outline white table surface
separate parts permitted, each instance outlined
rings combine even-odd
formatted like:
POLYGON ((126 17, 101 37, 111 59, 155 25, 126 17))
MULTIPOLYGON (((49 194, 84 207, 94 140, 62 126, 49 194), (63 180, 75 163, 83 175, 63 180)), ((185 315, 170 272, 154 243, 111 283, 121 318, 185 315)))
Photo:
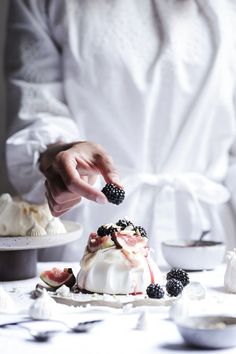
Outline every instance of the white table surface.
MULTIPOLYGON (((37 343, 33 341, 27 331, 19 328, 13 329, 0 329, 0 354, 11 354, 15 353, 19 354, 50 353, 74 353, 113 354, 117 353, 124 354, 143 353, 141 354, 166 353, 209 353, 209 350, 204 350, 194 349, 186 346, 175 325, 169 318, 169 307, 149 307, 145 309, 147 312, 147 328, 143 330, 139 330, 135 329, 137 320, 144 308, 126 311, 116 310, 112 312, 96 308, 87 310, 76 308, 74 312, 71 308, 68 314, 60 315, 60 319, 71 323, 75 323, 90 318, 107 318, 102 324, 96 326, 88 333, 61 333, 52 338, 48 343, 37 343)), ((196 272, 190 273, 190 281, 199 281, 208 288, 207 299, 198 301, 196 299, 192 304, 191 314, 211 313, 226 314, 236 316, 236 295, 225 293, 223 287, 223 281, 225 269, 225 264, 213 271, 196 272)), ((1 284, 6 290, 10 291, 16 287, 21 295, 22 304, 25 301, 24 292, 34 288, 39 281, 38 277, 36 278, 13 282, 2 282, 1 284)), ((78 268, 78 264, 72 263, 38 263, 38 274, 43 270, 50 269, 54 266, 63 267, 72 267, 75 272, 78 268)), ((211 354, 228 353, 236 353, 236 348, 224 350, 210 350, 211 354)), ((12 315, 6 315, 0 314, 0 324, 15 317, 12 315)), ((34 300, 26 300, 29 302, 34 300)))

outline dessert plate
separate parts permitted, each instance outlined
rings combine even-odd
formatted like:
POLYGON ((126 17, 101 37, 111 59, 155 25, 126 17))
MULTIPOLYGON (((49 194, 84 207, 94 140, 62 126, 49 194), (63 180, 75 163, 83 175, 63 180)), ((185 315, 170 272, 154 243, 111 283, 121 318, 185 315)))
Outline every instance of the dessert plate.
POLYGON ((157 299, 149 298, 145 295, 110 295, 106 294, 102 295, 98 294, 86 294, 78 293, 80 294, 71 293, 67 296, 57 295, 50 295, 57 303, 75 307, 80 306, 84 307, 87 306, 102 306, 116 308, 122 308, 128 305, 133 307, 146 306, 171 306, 173 302, 175 302, 181 295, 177 297, 170 297, 166 296, 161 299, 157 299))
POLYGON ((61 234, 49 235, 33 236, 0 236, 0 251, 10 251, 25 250, 45 248, 58 246, 66 244, 74 241, 80 238, 82 234, 82 226, 78 223, 70 221, 62 221, 68 233, 61 234))

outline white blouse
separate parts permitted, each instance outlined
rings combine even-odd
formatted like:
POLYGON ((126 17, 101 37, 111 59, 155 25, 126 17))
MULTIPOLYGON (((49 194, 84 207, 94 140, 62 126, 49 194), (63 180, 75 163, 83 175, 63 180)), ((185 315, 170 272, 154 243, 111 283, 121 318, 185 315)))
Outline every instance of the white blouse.
MULTIPOLYGON (((147 229, 151 245, 159 258, 160 242, 168 238, 197 238, 203 230, 210 229, 212 238, 218 240, 227 237, 231 247, 236 244, 233 215, 228 200, 236 206, 236 175, 235 152, 236 125, 235 104, 236 80, 236 0, 101 0, 97 1, 69 0, 35 1, 11 0, 7 52, 7 62, 9 82, 9 118, 12 122, 7 144, 7 161, 10 179, 17 192, 23 195, 28 201, 40 202, 44 200, 43 177, 36 166, 39 154, 48 144, 58 141, 90 140, 101 144, 112 156, 120 172, 126 193, 126 200, 119 206, 101 205, 85 200, 76 208, 65 215, 65 219, 76 219, 84 226, 83 239, 64 248, 62 259, 78 259, 87 240, 89 232, 94 231, 103 223, 114 222, 125 216, 147 229)), ((106 183, 101 179, 99 189, 106 183)))

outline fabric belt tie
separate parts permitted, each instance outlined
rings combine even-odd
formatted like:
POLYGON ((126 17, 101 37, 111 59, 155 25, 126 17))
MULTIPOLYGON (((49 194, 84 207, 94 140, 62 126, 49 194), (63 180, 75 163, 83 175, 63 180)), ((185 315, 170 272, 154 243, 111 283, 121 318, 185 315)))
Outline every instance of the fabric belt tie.
POLYGON ((130 173, 124 180, 125 183, 128 187, 128 196, 134 193, 143 185, 148 185, 154 187, 154 192, 156 196, 154 204, 154 212, 158 219, 158 209, 160 210, 158 194, 168 188, 171 189, 174 194, 175 206, 174 206, 176 218, 176 232, 178 233, 177 238, 186 238, 182 236, 186 231, 186 227, 190 233, 189 238, 199 237, 202 231, 203 231, 210 227, 209 222, 206 221, 206 217, 203 208, 204 203, 214 206, 227 202, 230 198, 230 194, 226 187, 221 184, 211 180, 198 173, 172 174, 160 174, 138 173, 130 173), (190 221, 191 227, 186 226, 190 221))

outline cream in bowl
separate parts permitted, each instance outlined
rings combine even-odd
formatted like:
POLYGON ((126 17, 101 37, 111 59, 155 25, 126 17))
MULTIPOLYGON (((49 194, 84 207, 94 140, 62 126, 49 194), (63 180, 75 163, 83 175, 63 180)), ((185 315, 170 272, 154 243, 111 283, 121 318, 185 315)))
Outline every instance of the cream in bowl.
POLYGON ((211 349, 215 349, 228 348, 236 346, 236 318, 229 316, 198 316, 194 317, 189 317, 182 319, 176 323, 178 329, 181 335, 187 344, 197 347, 211 349))
POLYGON ((172 267, 181 268, 187 270, 191 270, 195 271, 200 270, 208 270, 213 269, 217 266, 223 262, 225 254, 226 247, 223 242, 209 241, 180 240, 174 239, 176 240, 171 240, 162 242, 162 252, 165 259, 168 264, 172 267))

